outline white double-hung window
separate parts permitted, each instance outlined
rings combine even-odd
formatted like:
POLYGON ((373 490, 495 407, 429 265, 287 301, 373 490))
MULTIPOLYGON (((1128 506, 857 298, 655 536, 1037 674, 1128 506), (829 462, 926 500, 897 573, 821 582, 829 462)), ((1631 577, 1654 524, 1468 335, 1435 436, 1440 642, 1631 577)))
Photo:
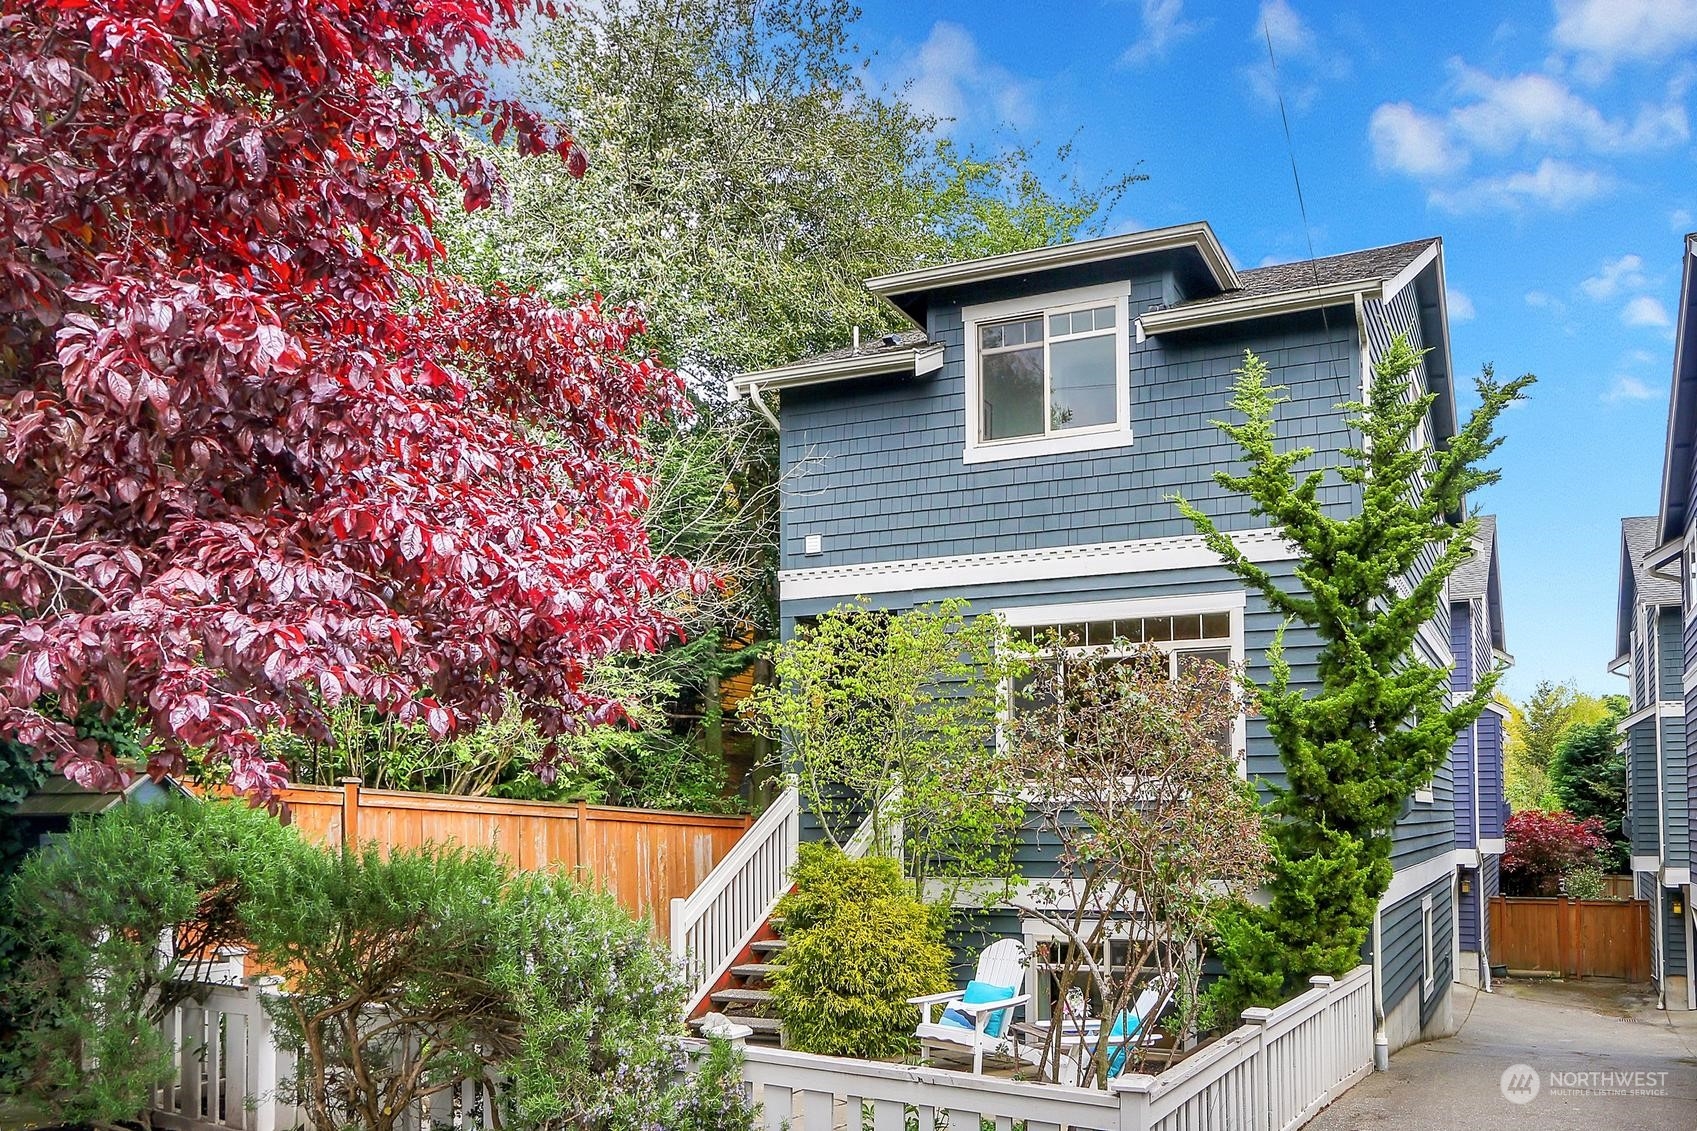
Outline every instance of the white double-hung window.
POLYGON ((1130 444, 1128 284, 1118 283, 963 308, 967 379, 966 463, 1115 447, 1130 444))

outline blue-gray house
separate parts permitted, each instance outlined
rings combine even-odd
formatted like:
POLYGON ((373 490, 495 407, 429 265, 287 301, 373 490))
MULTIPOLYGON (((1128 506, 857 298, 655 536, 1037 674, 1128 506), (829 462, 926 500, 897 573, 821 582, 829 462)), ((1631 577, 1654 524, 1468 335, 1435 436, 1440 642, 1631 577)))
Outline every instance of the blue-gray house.
POLYGON ((1623 519, 1616 652, 1609 669, 1628 678, 1632 711, 1619 725, 1627 766, 1627 799, 1623 825, 1629 841, 1636 896, 1651 903, 1651 970, 1664 1009, 1697 1009, 1697 980, 1690 977, 1689 961, 1696 952, 1691 915, 1691 798, 1697 790, 1697 760, 1687 756, 1686 734, 1697 714, 1697 575, 1697 469, 1692 458, 1697 437, 1697 233, 1684 239, 1682 281, 1659 513, 1653 516, 1623 519))
MULTIPOLYGON (((913 330, 734 380, 738 395, 777 394, 781 465, 789 477, 782 507, 780 598, 784 629, 859 595, 892 610, 959 596, 1017 626, 1126 626, 1173 655, 1202 653, 1245 663, 1260 678, 1279 618, 1217 563, 1169 500, 1180 491, 1217 519, 1259 563, 1289 579, 1295 566, 1284 541, 1211 477, 1236 454, 1210 421, 1227 417, 1234 378, 1247 348, 1263 358, 1290 398, 1278 411, 1283 435, 1313 445, 1327 466, 1355 441, 1339 403, 1363 398, 1373 359, 1401 332, 1426 352, 1413 391, 1438 393, 1422 442, 1440 446, 1456 429, 1441 240, 1427 239, 1294 264, 1237 271, 1207 223, 1197 223, 897 273, 866 284, 909 318, 913 330)), ((1451 1028, 1450 983, 1480 968, 1484 899, 1501 845, 1500 722, 1487 722, 1408 806, 1396 828, 1395 879, 1381 905, 1372 939, 1379 1011, 1392 1047, 1451 1028), (1472 901, 1462 928, 1461 887, 1472 901)), ((1493 537, 1483 566, 1460 586, 1417 642, 1422 660, 1447 667, 1465 645, 1467 685, 1503 651, 1493 537)), ((1248 717, 1237 727, 1248 775, 1277 778, 1281 764, 1261 721, 1248 717)), ((1294 629, 1285 644, 1297 673, 1312 669, 1317 641, 1294 629)), ((987 929, 1039 940, 1010 910, 986 908, 987 929)), ((1340 513, 1358 505, 1353 487, 1333 482, 1323 500, 1340 513)))

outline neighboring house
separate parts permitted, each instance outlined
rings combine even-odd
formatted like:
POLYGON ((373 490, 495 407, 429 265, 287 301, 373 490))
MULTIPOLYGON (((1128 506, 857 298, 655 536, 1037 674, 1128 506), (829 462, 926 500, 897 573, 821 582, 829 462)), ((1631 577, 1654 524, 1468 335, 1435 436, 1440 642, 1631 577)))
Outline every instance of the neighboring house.
MULTIPOLYGON (((1500 893, 1500 867, 1506 820, 1503 753, 1506 711, 1493 702, 1473 725, 1458 736, 1451 755, 1456 850, 1461 854, 1457 911, 1457 980, 1472 986, 1489 986, 1489 900, 1500 893)), ((1451 687, 1457 698, 1465 696, 1492 669, 1513 663, 1505 644, 1495 515, 1480 517, 1474 557, 1457 569, 1450 580, 1451 687)))
POLYGON ((1697 789, 1697 760, 1687 756, 1685 735, 1697 712, 1697 491, 1697 306, 1697 235, 1687 235, 1682 248, 1682 280, 1659 512, 1653 517, 1623 519, 1617 657, 1609 669, 1629 678, 1632 709, 1619 728, 1628 760, 1626 831, 1629 841, 1636 896, 1651 901, 1651 968, 1665 1009, 1697 1009, 1697 980, 1690 977, 1689 963, 1696 952, 1691 914, 1691 797, 1697 789))
MULTIPOLYGON (((780 461, 788 476, 781 530, 780 607, 783 630, 859 595, 892 610, 959 597, 1020 627, 1064 626, 1087 640, 1131 635, 1169 652, 1242 661, 1260 679, 1280 617, 1220 566, 1170 500, 1182 491, 1282 582, 1295 586, 1294 562, 1283 539, 1211 478, 1238 453, 1211 421, 1231 417, 1230 395, 1246 349, 1257 352, 1290 399, 1277 410, 1282 437, 1316 447, 1318 464, 1335 467, 1355 437, 1339 404, 1362 399, 1373 361, 1400 332, 1425 353, 1410 392, 1439 394, 1420 441, 1440 445, 1456 430, 1441 241, 1428 239, 1301 263, 1237 271, 1207 224, 1198 223, 904 272, 866 284, 906 314, 917 329, 734 380, 738 394, 779 393, 780 461)), ((1481 849, 1502 834, 1487 820, 1464 819, 1474 843, 1458 847, 1452 766, 1445 765, 1395 826, 1395 875, 1372 932, 1377 1004, 1392 1047, 1452 1028, 1448 988, 1456 976, 1459 868, 1478 869, 1481 849)), ((1239 721, 1248 776, 1278 779, 1282 768, 1261 719, 1239 721)), ((1417 642, 1421 659, 1439 666, 1452 663, 1452 609, 1446 603, 1417 642)), ((982 931, 1042 942, 1038 928, 1006 907, 981 909, 982 931)), ((1298 680, 1312 677, 1318 638, 1294 625, 1285 643, 1298 680)), ((1489 567, 1479 595, 1457 594, 1467 612, 1501 623, 1489 567)), ((1337 515, 1358 506, 1356 489, 1334 481, 1322 494, 1337 515)), ((1028 876, 1043 876, 1053 850, 1032 842, 1019 858, 1028 876)))

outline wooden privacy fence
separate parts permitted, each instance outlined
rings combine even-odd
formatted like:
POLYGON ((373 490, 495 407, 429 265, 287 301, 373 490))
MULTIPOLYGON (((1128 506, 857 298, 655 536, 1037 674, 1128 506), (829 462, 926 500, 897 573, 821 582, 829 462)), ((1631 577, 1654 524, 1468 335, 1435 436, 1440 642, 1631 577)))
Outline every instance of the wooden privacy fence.
POLYGON ((1646 901, 1575 900, 1564 897, 1497 897, 1490 901, 1491 962, 1518 971, 1553 974, 1571 977, 1604 977, 1639 982, 1650 978, 1650 909, 1646 901))
POLYGON ((414 792, 365 789, 355 780, 338 789, 297 786, 281 791, 293 824, 306 838, 329 846, 374 843, 385 849, 451 841, 465 846, 496 848, 520 869, 537 870, 552 866, 578 870, 585 880, 609 892, 632 914, 649 919, 658 938, 669 939, 672 900, 691 895, 750 827, 750 817, 693 814, 592 805, 518 801, 414 792))

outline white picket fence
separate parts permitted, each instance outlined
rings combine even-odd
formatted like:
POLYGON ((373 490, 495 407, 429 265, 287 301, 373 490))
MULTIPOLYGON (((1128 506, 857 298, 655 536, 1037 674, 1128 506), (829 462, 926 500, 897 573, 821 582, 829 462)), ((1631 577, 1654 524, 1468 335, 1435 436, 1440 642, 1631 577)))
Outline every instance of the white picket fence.
POLYGON ((689 897, 671 901, 670 947, 673 957, 682 964, 690 990, 685 1013, 689 1016, 747 946, 789 886, 799 840, 800 805, 798 791, 792 786, 777 798, 689 897))
POLYGON ((1109 1091, 1016 1082, 955 1071, 825 1057, 754 1045, 744 1049, 744 1081, 762 1109, 765 1131, 978 1131, 986 1125, 1002 1131, 1021 1125, 1027 1131, 1287 1131, 1298 1127, 1373 1069, 1372 969, 1364 964, 1340 979, 1316 977, 1309 991, 1276 1009, 1247 1011, 1244 1026, 1159 1075, 1128 1074, 1115 1079, 1109 1091))
MULTIPOLYGON (((153 1126, 173 1131, 280 1131, 309 1126, 306 1112, 297 1104, 295 1050, 279 1043, 263 999, 277 995, 280 978, 262 977, 240 982, 241 958, 235 958, 235 981, 204 985, 197 1000, 180 1004, 164 1019, 162 1030, 177 1057, 172 1080, 153 1094, 149 1114, 153 1126)), ((494 1082, 468 1080, 429 1096, 401 1114, 401 1131, 493 1131, 496 1127, 494 1082)))

